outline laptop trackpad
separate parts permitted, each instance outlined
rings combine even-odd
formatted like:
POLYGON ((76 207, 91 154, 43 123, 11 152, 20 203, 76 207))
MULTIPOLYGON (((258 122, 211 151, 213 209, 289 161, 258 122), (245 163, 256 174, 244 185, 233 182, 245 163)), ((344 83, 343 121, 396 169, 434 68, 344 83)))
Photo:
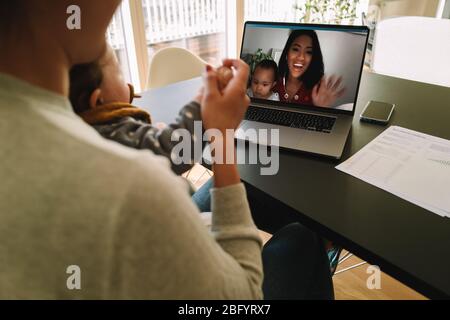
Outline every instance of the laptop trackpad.
POLYGON ((287 144, 290 145, 298 145, 302 138, 301 130, 297 129, 264 123, 244 120, 241 124, 236 133, 236 138, 241 140, 245 140, 262 145, 266 145, 283 146, 287 144), (287 140, 293 140, 291 141, 285 141, 287 140))

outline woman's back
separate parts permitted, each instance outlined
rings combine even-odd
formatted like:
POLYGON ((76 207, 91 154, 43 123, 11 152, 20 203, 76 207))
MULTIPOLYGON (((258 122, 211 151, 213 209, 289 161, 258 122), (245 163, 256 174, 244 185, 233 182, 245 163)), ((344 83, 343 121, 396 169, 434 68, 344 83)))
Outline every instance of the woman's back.
POLYGON ((136 151, 106 141, 74 114, 67 99, 0 73, 0 144, 4 153, 0 159, 0 230, 0 250, 3 262, 0 280, 0 298, 54 299, 79 298, 132 298, 145 299, 178 298, 261 298, 260 240, 251 220, 242 185, 237 185, 216 192, 215 199, 218 208, 217 241, 208 233, 197 215, 198 211, 190 199, 185 182, 171 173, 168 161, 145 151, 136 151), (68 290, 66 268, 75 264, 81 268, 81 290, 68 290), (227 248, 228 253, 218 247, 223 237, 237 245, 227 248), (224 212, 229 208, 240 207, 236 212, 224 212), (224 199, 235 199, 230 203, 223 204, 224 199), (235 232, 236 227, 244 232, 235 232), (232 259, 229 254, 240 258, 232 259))

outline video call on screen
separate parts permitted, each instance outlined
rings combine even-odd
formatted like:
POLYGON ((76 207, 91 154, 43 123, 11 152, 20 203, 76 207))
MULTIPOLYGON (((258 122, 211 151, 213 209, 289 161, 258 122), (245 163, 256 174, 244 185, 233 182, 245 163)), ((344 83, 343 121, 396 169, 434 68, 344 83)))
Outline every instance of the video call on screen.
POLYGON ((291 105, 322 107, 353 111, 356 99, 362 65, 365 55, 365 51, 368 33, 365 29, 351 29, 337 30, 330 27, 313 27, 269 25, 252 24, 248 23, 246 27, 241 58, 250 65, 251 73, 247 92, 250 97, 261 100, 280 101, 291 105))

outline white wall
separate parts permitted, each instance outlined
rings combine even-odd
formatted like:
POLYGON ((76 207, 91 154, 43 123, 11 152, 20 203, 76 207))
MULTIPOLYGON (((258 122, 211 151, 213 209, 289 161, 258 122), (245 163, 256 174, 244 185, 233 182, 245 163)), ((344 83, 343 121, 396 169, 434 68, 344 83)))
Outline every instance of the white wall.
POLYGON ((337 100, 335 105, 339 105, 347 103, 353 103, 355 100, 360 70, 365 53, 364 48, 366 37, 358 34, 354 34, 346 32, 317 31, 318 36, 321 47, 324 60, 325 70, 325 75, 335 75, 342 76, 343 80, 343 84, 346 88, 346 92, 343 97, 337 100))
MULTIPOLYGON (((361 66, 365 52, 364 48, 366 37, 362 35, 339 31, 317 31, 318 36, 324 60, 325 70, 325 75, 337 75, 343 77, 343 84, 347 89, 345 95, 336 102, 336 106, 348 103, 353 103, 355 99, 361 66)), ((243 54, 256 52, 260 47, 265 53, 269 53, 273 49, 282 50, 286 44, 290 31, 289 29, 257 28, 247 29, 245 41, 243 47, 243 54)))
POLYGON ((260 47, 266 54, 273 48, 283 50, 289 35, 290 31, 289 29, 260 28, 247 28, 245 36, 245 40, 243 44, 243 54, 256 52, 260 47))

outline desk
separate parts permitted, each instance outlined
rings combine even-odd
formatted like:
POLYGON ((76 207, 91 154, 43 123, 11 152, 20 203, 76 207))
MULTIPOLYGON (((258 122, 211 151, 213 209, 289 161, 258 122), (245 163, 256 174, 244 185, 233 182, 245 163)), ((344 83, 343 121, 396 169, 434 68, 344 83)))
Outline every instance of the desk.
MULTIPOLYGON (((347 249, 372 264, 378 265, 383 271, 430 298, 450 298, 450 220, 440 217, 369 184, 336 170, 336 161, 290 151, 280 151, 280 172, 274 176, 260 176, 260 165, 239 165, 242 179, 260 191, 262 195, 277 202, 285 208, 284 213, 274 212, 274 220, 298 221, 347 249)), ((359 122, 359 116, 368 100, 377 100, 395 103, 397 107, 390 123, 450 140, 450 88, 425 84, 417 82, 364 72, 361 84, 356 112, 351 132, 341 162, 354 154, 383 131, 385 127, 359 122)), ((154 121, 172 122, 180 108, 194 96, 201 85, 201 79, 193 79, 146 92, 137 104, 150 111, 154 121)))

